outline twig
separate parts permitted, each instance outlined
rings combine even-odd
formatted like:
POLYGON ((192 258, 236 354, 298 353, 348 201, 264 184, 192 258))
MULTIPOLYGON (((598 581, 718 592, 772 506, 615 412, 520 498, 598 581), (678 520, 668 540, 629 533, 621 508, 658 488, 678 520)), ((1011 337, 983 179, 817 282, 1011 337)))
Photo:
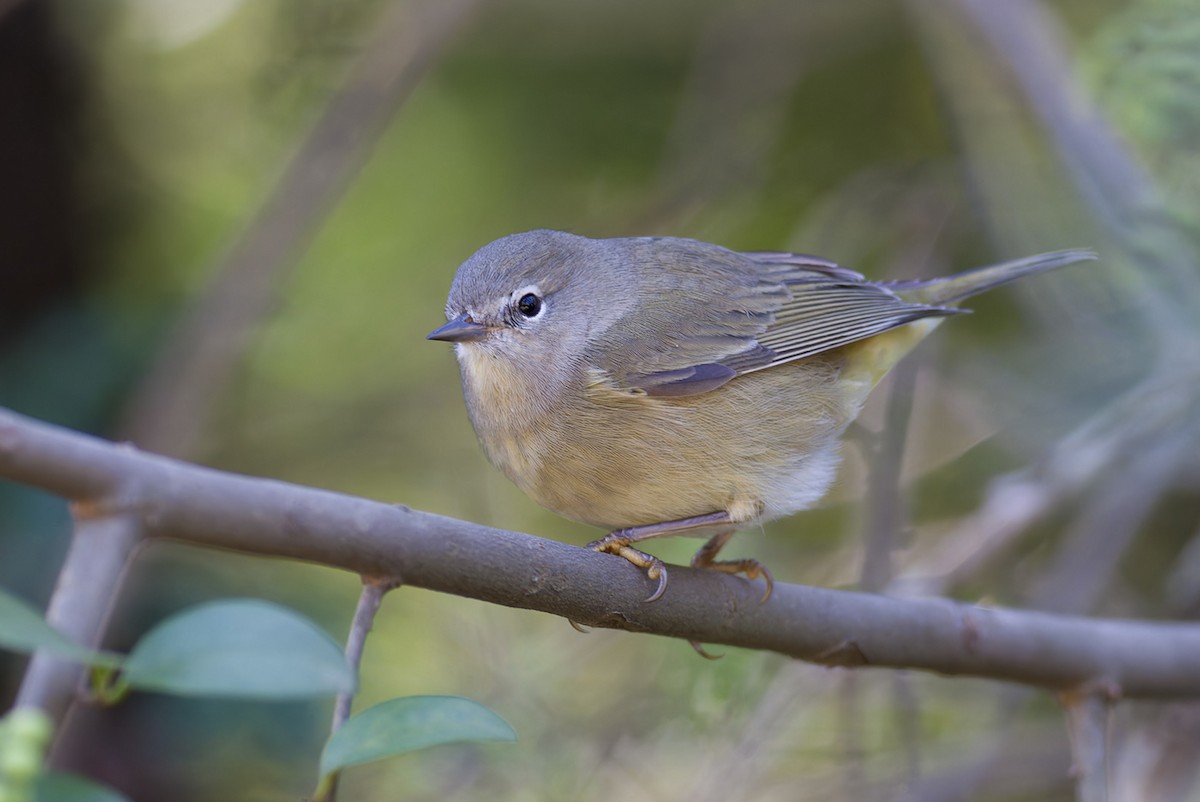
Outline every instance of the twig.
POLYGON ((645 605, 648 579, 621 559, 552 541, 368 500, 268 480, 236 476, 121 447, 0 410, 0 475, 75 499, 112 499, 124 514, 140 517, 148 537, 174 539, 249 553, 300 559, 370 575, 403 576, 406 584, 519 608, 540 610, 587 624, 772 651, 827 665, 905 667, 947 674, 987 677, 1062 690, 1104 677, 1129 697, 1188 697, 1200 695, 1200 625, 1092 619, 977 607, 939 599, 903 599, 778 583, 769 602, 761 604, 759 586, 719 572, 673 568, 670 590, 660 601, 645 605))
POLYGON ((1109 748, 1109 721, 1111 710, 1111 694, 1101 689, 1083 689, 1062 694, 1073 759, 1072 773, 1076 783, 1076 798, 1078 802, 1108 802, 1108 781, 1107 772, 1109 748))
MULTIPOLYGON (((72 540, 47 610, 47 621, 73 641, 89 647, 98 647, 115 598, 113 588, 118 587, 131 555, 143 538, 144 528, 137 514, 108 514, 85 503, 76 503, 73 507, 75 522, 72 540)), ((81 665, 38 653, 31 660, 16 698, 16 707, 39 707, 58 723, 64 719, 84 676, 84 669, 81 665)))
MULTIPOLYGON (((364 576, 362 590, 357 604, 345 650, 347 664, 358 677, 367 635, 373 627, 373 623, 384 596, 388 592, 399 585, 396 581, 364 576)), ((331 733, 337 732, 349 717, 354 693, 349 692, 338 695, 331 724, 331 733)))
POLYGON ((910 359, 903 362, 894 370, 887 400, 883 438, 868 463, 868 482, 864 539, 864 556, 860 580, 860 589, 878 593, 887 586, 893 575, 892 555, 898 546, 905 519, 905 504, 900 488, 900 478, 918 369, 918 360, 910 359))
MULTIPOLYGON (((363 585, 354 615, 345 650, 347 664, 357 678, 359 674, 366 638, 372 628, 375 617, 386 593, 398 586, 398 581, 368 576, 363 576, 363 585)), ((337 732, 349 717, 354 694, 350 692, 344 692, 337 696, 331 724, 331 734, 337 732)), ((327 802, 336 802, 338 783, 338 776, 331 780, 323 799, 327 802)))
POLYGON ((218 393, 225 385, 256 326, 270 309, 284 276, 369 156, 371 147, 386 129, 386 125, 419 82, 439 52, 481 0, 432 0, 418 4, 391 2, 371 42, 298 151, 248 230, 229 252, 208 289, 186 313, 131 403, 121 429, 122 437, 159 453, 182 455, 193 453, 218 393))
MULTIPOLYGON (((864 448, 867 466, 866 518, 863 535, 863 559, 858 588, 870 592, 880 592, 888 585, 894 573, 893 554, 898 545, 905 518, 905 502, 899 486, 919 362, 909 358, 895 369, 889 386, 882 434, 875 440, 876 448, 864 448)), ((864 710, 861 700, 861 682, 856 674, 846 672, 839 687, 839 726, 841 733, 843 757, 843 796, 848 799, 862 799, 866 785, 862 718, 864 710)), ((919 745, 915 739, 904 743, 909 766, 916 765, 919 745)), ((916 708, 896 706, 897 719, 904 725, 904 716, 916 708)), ((917 728, 909 723, 907 730, 914 734, 917 728)))

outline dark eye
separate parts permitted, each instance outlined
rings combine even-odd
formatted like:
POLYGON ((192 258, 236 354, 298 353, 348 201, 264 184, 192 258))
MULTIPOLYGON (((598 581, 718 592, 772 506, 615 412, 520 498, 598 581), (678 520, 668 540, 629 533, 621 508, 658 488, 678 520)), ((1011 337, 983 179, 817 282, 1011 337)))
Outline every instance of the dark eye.
POLYGON ((542 309, 542 299, 535 294, 531 293, 527 293, 520 298, 517 303, 517 309, 521 315, 527 318, 532 318, 537 316, 542 309))

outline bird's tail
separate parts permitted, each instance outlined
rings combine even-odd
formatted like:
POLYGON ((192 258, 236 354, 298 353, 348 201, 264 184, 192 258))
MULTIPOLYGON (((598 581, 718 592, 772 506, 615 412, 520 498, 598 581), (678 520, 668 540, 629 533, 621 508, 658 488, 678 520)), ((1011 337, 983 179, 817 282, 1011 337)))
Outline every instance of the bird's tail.
POLYGON ((1078 249, 1045 253, 935 279, 889 282, 883 284, 906 301, 925 305, 941 310, 934 316, 926 317, 847 346, 848 360, 841 376, 848 393, 861 403, 874 385, 906 354, 946 318, 942 316, 959 310, 950 308, 955 302, 1025 276, 1096 258, 1096 254, 1090 250, 1078 249), (852 391, 850 386, 857 386, 857 391, 852 391))
POLYGON ((1085 249, 1071 249, 1040 254, 976 269, 945 277, 923 280, 892 282, 885 285, 905 300, 932 306, 945 306, 1025 276, 1047 271, 1078 262, 1097 258, 1095 252, 1085 249))

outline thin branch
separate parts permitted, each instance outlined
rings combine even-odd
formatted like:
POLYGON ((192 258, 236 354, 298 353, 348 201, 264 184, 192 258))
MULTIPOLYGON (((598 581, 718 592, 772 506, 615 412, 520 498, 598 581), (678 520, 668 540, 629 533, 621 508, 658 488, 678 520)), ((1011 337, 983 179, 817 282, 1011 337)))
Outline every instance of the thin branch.
POLYGON ((914 358, 903 362, 895 368, 888 394, 885 416, 884 435, 869 462, 863 561, 860 577, 860 588, 874 593, 883 590, 894 577, 893 554, 900 545, 901 535, 906 519, 905 501, 900 486, 900 478, 912 408, 919 363, 914 358))
MULTIPOLYGON (((87 504, 77 504, 73 508, 75 519, 73 537, 47 611, 48 622, 76 643, 94 648, 98 647, 116 595, 113 589, 118 587, 131 555, 143 538, 142 521, 135 514, 97 515, 87 504)), ((40 707, 58 724, 64 719, 84 677, 84 670, 81 665, 38 653, 31 660, 16 698, 16 707, 40 707)))
MULTIPOLYGON (((354 615, 345 650, 347 663, 357 677, 360 669, 366 638, 371 629, 378 610, 386 593, 398 586, 396 581, 364 576, 363 585, 354 615)), ((347 692, 338 695, 331 725, 331 733, 337 732, 349 717, 354 693, 347 692)))
POLYGON ((622 559, 552 541, 396 506, 270 480, 243 477, 185 464, 0 411, 0 476, 142 519, 147 535, 249 553, 305 560, 369 575, 403 576, 406 584, 518 608, 541 610, 586 624, 771 651, 827 665, 905 667, 953 675, 971 675, 1059 689, 1102 680, 1128 697, 1200 696, 1200 625, 1091 619, 972 606, 939 599, 904 599, 778 583, 768 603, 760 604, 759 586, 719 572, 673 567, 670 590, 659 602, 644 604, 649 580, 622 559))
POLYGON ((1065 711, 1073 759, 1072 772, 1076 782, 1076 798, 1078 802, 1108 802, 1108 786, 1109 722, 1111 711, 1112 694, 1100 689, 1073 691, 1063 694, 1062 699, 1065 711))
POLYGON ((435 0, 419 3, 390 2, 370 42, 344 85, 332 99, 251 224, 225 258, 210 286, 184 316, 130 405, 121 436, 158 453, 189 455, 202 432, 215 398, 237 364, 252 333, 276 300, 278 289, 287 272, 363 165, 389 122, 426 73, 436 56, 481 0, 435 0))
MULTIPOLYGON (((364 576, 362 590, 357 604, 345 650, 347 664, 353 672, 355 677, 359 676, 362 657, 367 636, 373 626, 374 620, 385 595, 400 584, 396 580, 364 576)), ((345 691, 337 696, 331 724, 331 734, 337 732, 350 716, 354 693, 345 691)), ((330 781, 324 794, 321 798, 327 802, 335 802, 337 796, 338 776, 334 776, 330 781)))

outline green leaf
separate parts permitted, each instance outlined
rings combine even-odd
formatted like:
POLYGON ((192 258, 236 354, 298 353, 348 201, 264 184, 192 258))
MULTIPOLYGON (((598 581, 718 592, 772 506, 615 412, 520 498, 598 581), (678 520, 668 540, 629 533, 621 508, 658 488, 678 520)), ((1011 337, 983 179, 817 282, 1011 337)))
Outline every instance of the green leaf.
POLYGON ((129 802, 128 798, 116 791, 73 775, 57 773, 42 774, 35 782, 34 802, 129 802))
POLYGON ((136 644, 125 663, 122 680, 131 687, 188 696, 252 697, 278 699, 328 695, 355 690, 355 675, 347 666, 341 649, 327 634, 309 620, 281 606, 258 600, 243 599, 211 602, 177 614, 155 627, 136 644))
POLYGON ((100 652, 74 644, 47 623, 38 611, 20 599, 0 588, 0 646, 22 653, 30 653, 40 649, 60 657, 87 664, 114 667, 120 664, 121 658, 116 655, 100 652))
POLYGON ((322 778, 347 766, 360 764, 440 744, 475 741, 516 741, 516 734, 506 721, 483 705, 466 698, 451 696, 414 696, 393 699, 374 706, 350 718, 328 741, 319 764, 322 778))

